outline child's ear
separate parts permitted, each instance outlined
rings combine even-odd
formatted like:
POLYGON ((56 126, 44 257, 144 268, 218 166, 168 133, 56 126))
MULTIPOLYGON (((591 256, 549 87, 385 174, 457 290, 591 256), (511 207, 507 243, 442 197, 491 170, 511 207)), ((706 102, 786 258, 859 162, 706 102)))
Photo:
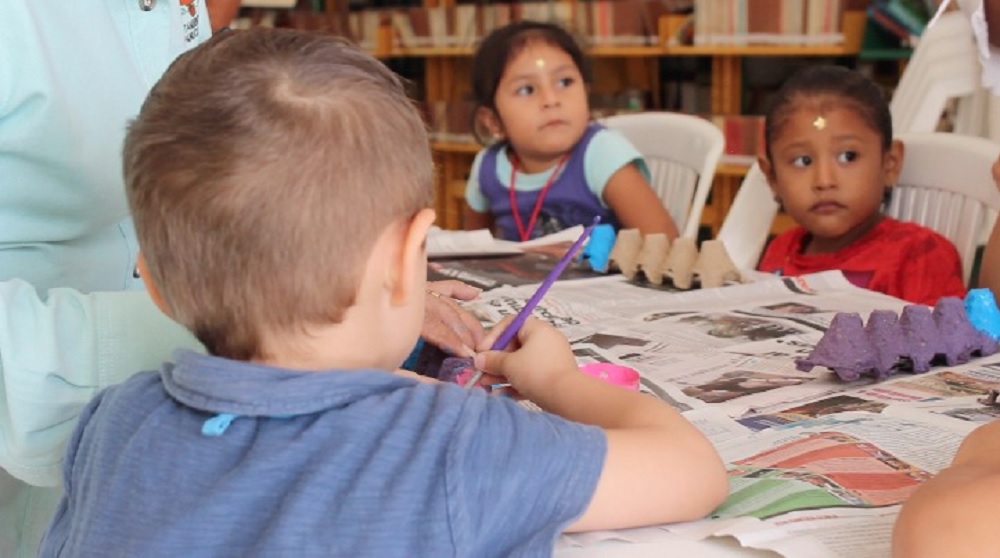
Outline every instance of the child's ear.
POLYGON ((777 193, 776 184, 777 182, 774 168, 769 159, 764 156, 758 155, 757 160, 759 168, 767 180, 772 192, 777 198, 777 193))
POLYGON ((503 140, 506 134, 501 120, 494 110, 484 106, 480 106, 476 112, 476 118, 486 126, 492 138, 497 141, 503 140))
POLYGON ((156 306, 168 317, 172 317, 167 305, 158 287, 152 278, 145 260, 143 253, 139 252, 137 259, 136 268, 140 277, 144 284, 149 295, 156 306))
POLYGON ((392 283, 391 302, 397 305, 406 304, 414 294, 414 287, 419 284, 422 293, 424 282, 418 280, 418 275, 425 277, 427 273, 426 256, 426 239, 430 228, 434 222, 437 213, 432 209, 426 208, 421 210, 404 225, 401 240, 401 246, 395 281, 392 283))
POLYGON ((891 186, 896 184, 900 176, 905 154, 905 147, 902 141, 898 140, 893 140, 883 156, 883 165, 884 183, 891 186))

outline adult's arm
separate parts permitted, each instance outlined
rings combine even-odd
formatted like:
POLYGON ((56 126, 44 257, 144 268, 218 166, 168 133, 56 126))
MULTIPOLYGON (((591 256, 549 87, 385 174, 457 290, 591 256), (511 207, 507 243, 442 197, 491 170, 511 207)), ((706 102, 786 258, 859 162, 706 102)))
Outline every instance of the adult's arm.
POLYGON ((27 483, 42 486, 59 485, 64 448, 83 406, 100 390, 125 379, 138 371, 157 368, 178 347, 199 348, 198 343, 186 330, 162 314, 143 291, 131 291, 84 294, 68 289, 55 289, 40 294, 29 284, 20 280, 0 281, 0 467, 27 483))
POLYGON ((482 290, 457 280, 432 281, 427 284, 428 294, 426 301, 425 315, 421 335, 424 340, 454 355, 465 357, 474 356, 474 348, 486 334, 482 325, 476 317, 460 306, 456 300, 467 301, 474 300, 482 290))

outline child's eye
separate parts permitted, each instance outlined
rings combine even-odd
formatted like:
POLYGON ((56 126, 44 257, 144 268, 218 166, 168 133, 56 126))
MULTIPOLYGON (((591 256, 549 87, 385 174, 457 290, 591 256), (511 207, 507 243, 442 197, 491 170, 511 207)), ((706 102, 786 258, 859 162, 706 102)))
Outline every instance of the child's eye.
POLYGON ((575 82, 574 78, 570 77, 564 77, 557 80, 557 85, 562 88, 566 88, 570 86, 575 82))
POLYGON ((516 89, 515 94, 519 96, 526 96, 530 95, 534 93, 534 86, 530 85, 522 85, 516 89))
POLYGON ((858 153, 854 151, 845 151, 838 154, 837 159, 838 163, 849 163, 855 161, 858 157, 858 153))
POLYGON ((793 158, 791 162, 793 166, 805 167, 811 165, 812 161, 811 157, 807 155, 804 155, 793 158))

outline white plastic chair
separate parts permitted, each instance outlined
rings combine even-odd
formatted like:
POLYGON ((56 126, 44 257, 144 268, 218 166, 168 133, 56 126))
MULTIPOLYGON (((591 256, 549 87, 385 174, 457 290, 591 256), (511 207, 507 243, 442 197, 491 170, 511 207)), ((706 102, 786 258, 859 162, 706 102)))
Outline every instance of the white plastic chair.
POLYGON ((740 269, 755 269, 764 249, 774 218, 777 213, 779 206, 774 197, 766 178, 756 162, 748 171, 741 184, 719 231, 717 239, 722 241, 735 265, 740 269))
MULTIPOLYGON (((908 133, 896 135, 905 146, 904 164, 889 207, 884 213, 899 220, 915 222, 931 228, 951 240, 961 256, 965 283, 969 282, 979 239, 1000 210, 1000 195, 992 178, 991 166, 1000 152, 1000 144, 984 138, 939 132, 926 133, 908 133)), ((745 177, 717 237, 723 242, 736 265, 742 269, 755 269, 762 252, 778 207, 763 174, 755 164, 745 177)))
POLYGON ((895 132, 932 132, 936 130, 942 114, 949 100, 955 98, 962 98, 972 94, 979 88, 981 69, 971 26, 967 18, 959 11, 945 13, 922 34, 891 98, 890 105, 895 132))
POLYGON ((985 224, 990 223, 1000 209, 1000 195, 991 175, 991 166, 1000 152, 1000 144, 984 138, 946 133, 907 133, 896 135, 905 145, 904 165, 886 214, 901 220, 917 222, 935 230, 952 241, 961 256, 965 283, 969 283, 975 255, 985 224))
POLYGON ((666 112, 644 112, 610 116, 601 120, 602 124, 623 134, 643 154, 651 174, 651 184, 676 224, 681 235, 696 238, 706 200, 709 194, 717 166, 724 149, 724 135, 715 125, 699 117, 686 114, 666 112))

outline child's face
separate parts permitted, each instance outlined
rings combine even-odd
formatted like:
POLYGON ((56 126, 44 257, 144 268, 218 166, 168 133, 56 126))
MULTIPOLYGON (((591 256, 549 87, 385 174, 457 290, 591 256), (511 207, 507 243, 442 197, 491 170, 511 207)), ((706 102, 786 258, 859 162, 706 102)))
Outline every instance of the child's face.
POLYGON ((491 127, 510 142, 525 169, 532 173, 543 170, 556 162, 562 155, 571 150, 584 133, 590 119, 586 88, 580 71, 569 54, 557 47, 539 40, 528 43, 509 63, 497 88, 495 104, 500 121, 492 122, 491 127))
POLYGON ((880 207, 885 189, 896 181, 903 150, 897 143, 887 152, 883 152, 881 135, 855 111, 842 106, 804 104, 794 110, 774 136, 771 146, 771 161, 762 161, 762 168, 768 176, 772 189, 792 218, 811 233, 812 241, 805 251, 811 253, 835 251, 855 241, 881 220, 880 207))

